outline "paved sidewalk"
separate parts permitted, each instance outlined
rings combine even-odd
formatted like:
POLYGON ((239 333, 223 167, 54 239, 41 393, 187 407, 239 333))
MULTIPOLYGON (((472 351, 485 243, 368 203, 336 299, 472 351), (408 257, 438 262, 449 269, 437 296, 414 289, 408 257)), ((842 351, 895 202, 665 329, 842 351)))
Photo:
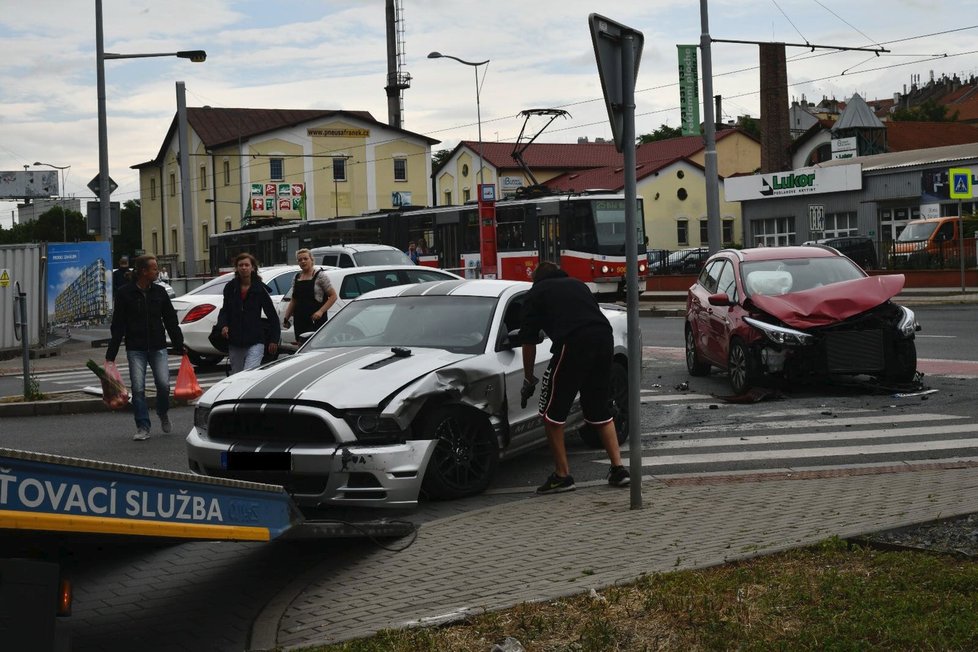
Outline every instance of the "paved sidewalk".
POLYGON ((252 629, 251 650, 293 649, 369 636, 384 628, 438 624, 485 611, 503 609, 525 601, 548 600, 639 578, 642 574, 704 567, 816 543, 833 535, 849 537, 973 512, 978 501, 978 468, 898 465, 884 472, 843 471, 761 482, 716 478, 694 482, 648 480, 643 484, 644 509, 629 510, 629 491, 599 486, 553 496, 536 496, 423 524, 413 545, 403 552, 350 552, 344 565, 335 558, 306 574, 272 597, 252 629))

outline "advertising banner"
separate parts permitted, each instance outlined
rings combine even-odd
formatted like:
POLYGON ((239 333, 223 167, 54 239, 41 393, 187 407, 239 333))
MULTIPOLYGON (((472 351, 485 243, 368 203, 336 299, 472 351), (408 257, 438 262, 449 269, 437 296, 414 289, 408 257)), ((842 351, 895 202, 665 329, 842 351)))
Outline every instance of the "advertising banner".
POLYGON ((111 279, 110 246, 108 242, 79 242, 75 243, 49 243, 47 249, 46 275, 47 281, 47 311, 49 323, 59 325, 71 325, 94 324, 105 322, 109 315, 112 294, 111 279))
POLYGON ((857 190, 862 188, 861 164, 853 164, 821 168, 801 168, 796 170, 739 177, 732 177, 724 180, 724 193, 727 201, 740 201, 857 190))
POLYGON ((273 182, 251 183, 250 199, 251 213, 252 217, 272 217, 305 219, 306 215, 305 192, 305 183, 273 182))
POLYGON ((679 58, 679 80, 682 135, 700 135, 700 130, 697 49, 697 45, 677 45, 679 58))

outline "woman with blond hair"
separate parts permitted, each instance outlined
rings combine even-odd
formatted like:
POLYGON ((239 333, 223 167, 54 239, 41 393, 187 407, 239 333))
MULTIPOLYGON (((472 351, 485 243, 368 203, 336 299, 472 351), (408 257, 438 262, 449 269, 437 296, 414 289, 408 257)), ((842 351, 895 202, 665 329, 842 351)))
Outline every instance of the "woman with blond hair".
POLYGON ((338 296, 331 284, 325 271, 315 267, 312 255, 309 249, 300 249, 295 253, 300 269, 293 279, 291 300, 285 310, 282 326, 287 329, 291 327, 291 319, 294 315, 296 342, 302 344, 305 340, 301 334, 314 331, 326 321, 327 311, 337 300, 338 296))
POLYGON ((235 271, 233 279, 224 286, 224 303, 218 317, 218 323, 222 336, 229 340, 230 374, 259 367, 266 351, 272 355, 277 353, 280 331, 278 319, 271 297, 259 276, 257 260, 249 253, 242 253, 234 258, 235 271), (261 318, 264 311, 266 319, 261 318))

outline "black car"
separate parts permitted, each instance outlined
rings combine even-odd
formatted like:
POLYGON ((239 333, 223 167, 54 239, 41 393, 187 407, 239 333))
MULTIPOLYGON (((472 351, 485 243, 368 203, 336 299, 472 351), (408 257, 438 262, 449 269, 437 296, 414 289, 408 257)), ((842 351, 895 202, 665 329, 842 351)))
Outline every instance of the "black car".
POLYGON ((664 259, 651 265, 650 270, 651 274, 698 274, 704 263, 709 256, 709 249, 705 247, 678 250, 671 253, 664 259))
POLYGON ((865 270, 878 268, 878 259, 874 240, 867 236, 852 235, 805 242, 806 245, 816 244, 829 246, 835 249, 852 260, 865 270))

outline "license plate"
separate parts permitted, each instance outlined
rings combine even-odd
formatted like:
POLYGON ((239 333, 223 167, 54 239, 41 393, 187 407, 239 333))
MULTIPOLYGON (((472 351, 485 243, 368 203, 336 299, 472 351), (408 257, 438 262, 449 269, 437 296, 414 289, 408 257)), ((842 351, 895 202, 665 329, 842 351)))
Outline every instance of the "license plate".
POLYGON ((290 471, 292 467, 291 452, 246 452, 224 451, 221 454, 221 467, 229 471, 290 471))

